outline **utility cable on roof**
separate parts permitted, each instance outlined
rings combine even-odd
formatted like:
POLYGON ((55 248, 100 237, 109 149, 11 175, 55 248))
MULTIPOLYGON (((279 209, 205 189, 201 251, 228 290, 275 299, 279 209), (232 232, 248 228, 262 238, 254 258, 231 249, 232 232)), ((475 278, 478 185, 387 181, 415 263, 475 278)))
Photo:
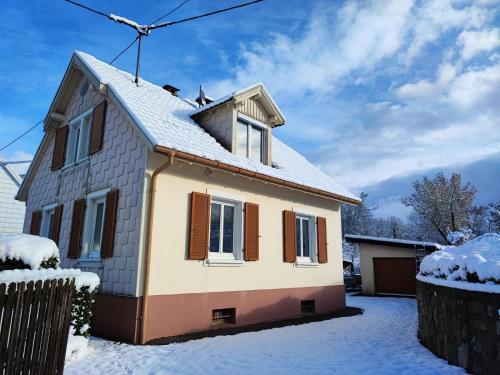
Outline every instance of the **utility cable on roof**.
MULTIPOLYGON (((152 22, 147 26, 150 26, 159 21, 163 19, 177 10, 190 1, 191 0, 184 0, 184 1, 174 8, 172 9, 168 12, 152 22)), ((138 35, 131 43, 114 58, 108 63, 111 65, 129 49, 133 46, 138 39, 138 35)))
POLYGON ((43 119, 41 120, 30 128, 25 132, 7 144, 0 149, 0 153, 2 151, 26 135, 34 129, 43 122, 43 119))
POLYGON ((138 39, 139 37, 137 36, 126 48, 119 53, 116 57, 112 59, 109 63, 111 65, 120 57, 129 49, 133 46, 138 39))

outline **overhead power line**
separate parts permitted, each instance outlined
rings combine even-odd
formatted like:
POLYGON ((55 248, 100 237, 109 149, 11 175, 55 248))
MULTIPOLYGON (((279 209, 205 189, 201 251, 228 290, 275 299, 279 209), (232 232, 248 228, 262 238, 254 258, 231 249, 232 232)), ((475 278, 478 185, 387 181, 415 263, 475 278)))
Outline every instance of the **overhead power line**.
MULTIPOLYGON (((152 22, 147 26, 150 26, 159 21, 163 19, 169 15, 173 13, 190 1, 191 0, 184 0, 184 1, 180 3, 180 4, 152 22)), ((133 46, 138 39, 138 36, 114 58, 108 63, 111 65, 129 49, 133 46)))
POLYGON ((174 8, 162 16, 150 23, 148 26, 150 26, 160 21, 166 17, 173 13, 180 8, 190 1, 191 0, 184 0, 184 1, 174 8))
MULTIPOLYGON (((71 0, 65 0, 68 2, 91 12, 105 17, 109 19, 111 17, 105 13, 82 4, 76 2, 71 0)), ((149 24, 149 26, 153 25, 154 23, 158 22, 176 11, 191 0, 184 0, 178 5, 166 13, 149 24)), ((25 136, 43 122, 43 120, 41 120, 33 126, 24 133, 19 136, 1 148, 0 152, 16 142, 25 136)), ((139 38, 138 35, 134 40, 113 59, 108 63, 111 65, 129 49, 132 47, 139 38)), ((19 162, 9 162, 12 163, 24 163, 25 161, 19 162)))
POLYGON ((90 11, 96 14, 101 15, 107 18, 109 18, 109 15, 103 12, 99 11, 77 2, 70 0, 64 0, 66 1, 77 6, 90 11))
POLYGON ((4 146, 0 149, 0 152, 7 148, 8 147, 13 144, 26 135, 34 129, 43 122, 43 119, 41 120, 26 131, 22 134, 4 146))
POLYGON ((147 27, 148 31, 166 27, 202 18, 225 12, 244 7, 265 1, 263 0, 255 0, 249 2, 240 4, 230 7, 214 11, 199 15, 179 20, 175 21, 167 22, 157 25, 152 25, 147 27))
POLYGON ((255 0, 210 12, 174 21, 167 22, 156 25, 154 23, 163 19, 187 3, 190 0, 185 0, 176 7, 159 18, 149 25, 141 25, 136 22, 123 17, 112 14, 107 15, 107 14, 98 10, 89 7, 72 0, 64 0, 70 3, 99 15, 101 15, 113 21, 124 24, 136 30, 138 34, 135 40, 133 41, 109 63, 111 64, 130 48, 136 41, 138 42, 135 81, 138 85, 138 80, 140 64, 140 57, 142 37, 150 34, 152 30, 158 29, 203 18, 210 16, 245 7, 265 1, 263 0, 255 0))

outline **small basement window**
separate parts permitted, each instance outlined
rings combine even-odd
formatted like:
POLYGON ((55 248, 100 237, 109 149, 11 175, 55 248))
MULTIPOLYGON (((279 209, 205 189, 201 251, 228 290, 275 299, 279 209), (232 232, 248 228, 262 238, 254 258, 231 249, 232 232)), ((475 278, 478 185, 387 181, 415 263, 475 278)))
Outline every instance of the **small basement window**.
POLYGON ((235 308, 227 308, 223 309, 218 309, 212 310, 212 325, 227 324, 235 324, 236 320, 235 316, 236 310, 235 308))
POLYGON ((315 314, 315 300, 304 300, 302 301, 301 302, 301 314, 304 315, 311 314, 315 314))

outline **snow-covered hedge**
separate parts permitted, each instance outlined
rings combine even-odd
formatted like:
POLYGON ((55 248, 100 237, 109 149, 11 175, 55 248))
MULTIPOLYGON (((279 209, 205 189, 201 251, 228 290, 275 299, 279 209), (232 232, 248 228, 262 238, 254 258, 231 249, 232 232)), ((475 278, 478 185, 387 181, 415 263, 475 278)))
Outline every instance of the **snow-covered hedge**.
POLYGON ((42 268, 57 268, 59 264, 59 251, 54 241, 43 237, 25 234, 4 234, 0 233, 0 271, 16 269, 32 269, 34 270, 42 268))
POLYGON ((500 234, 488 233, 474 239, 460 246, 454 247, 450 246, 424 257, 420 266, 420 275, 429 278, 433 278, 453 282, 454 287, 458 287, 456 282, 480 283, 490 285, 495 285, 500 284, 500 234))

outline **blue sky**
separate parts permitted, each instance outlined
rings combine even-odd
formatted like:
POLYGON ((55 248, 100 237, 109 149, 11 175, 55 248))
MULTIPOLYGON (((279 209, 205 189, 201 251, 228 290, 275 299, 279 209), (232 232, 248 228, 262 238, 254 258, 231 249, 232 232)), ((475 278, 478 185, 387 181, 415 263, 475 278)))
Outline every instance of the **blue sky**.
MULTIPOLYGON (((192 98, 202 83, 208 96, 218 97, 255 82, 264 82, 287 117, 288 122, 275 133, 336 179, 355 191, 367 190, 380 215, 406 215, 399 198, 409 193, 412 181, 425 174, 433 174, 440 170, 463 172, 464 178, 479 187, 478 202, 500 199, 500 4, 498 0, 458 1, 334 1, 268 0, 255 6, 154 32, 144 40, 141 77, 159 84, 169 83, 181 89, 181 95, 192 98)), ((2 4, 3 20, 0 27, 0 147, 45 116, 73 50, 82 50, 108 62, 135 38, 134 31, 59 0, 28 2, 4 0, 2 4)), ((81 0, 86 4, 106 12, 118 14, 142 23, 149 23, 181 2, 144 0, 140 2, 81 0)), ((35 152, 42 135, 41 127, 3 152, 7 159, 30 159, 35 152)), ((238 0, 205 1, 192 0, 167 19, 173 20, 236 4, 238 0)), ((121 69, 134 71, 135 55, 133 48, 114 64, 121 69)))

